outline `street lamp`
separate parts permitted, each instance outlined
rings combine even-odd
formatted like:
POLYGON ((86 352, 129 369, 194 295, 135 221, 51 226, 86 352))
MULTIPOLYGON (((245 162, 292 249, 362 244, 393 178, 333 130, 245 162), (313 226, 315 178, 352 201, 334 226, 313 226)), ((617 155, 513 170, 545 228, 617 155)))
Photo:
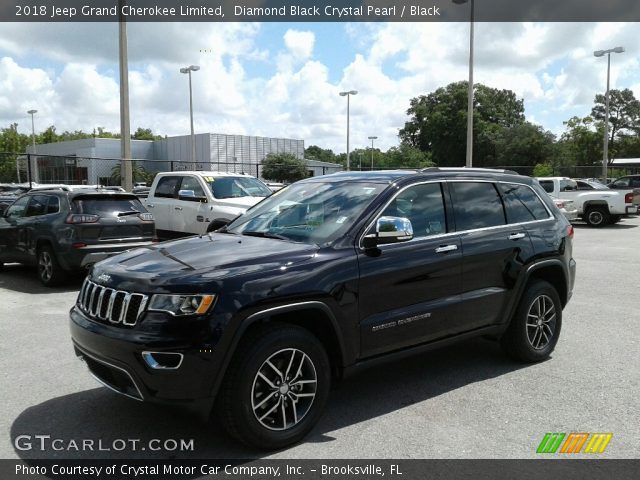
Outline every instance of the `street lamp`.
POLYGON ((195 142, 193 120, 193 110, 192 91, 192 87, 191 72, 199 71, 200 67, 196 65, 190 65, 192 66, 181 68, 180 72, 184 74, 188 74, 189 78, 189 93, 190 115, 191 141, 191 160, 195 165, 195 157, 196 159, 195 150, 195 142))
MULTIPOLYGON (((32 155, 34 160, 29 159, 31 166, 31 170, 36 178, 37 182, 37 164, 35 161, 36 148, 35 143, 35 132, 34 119, 34 115, 38 110, 32 109, 26 112, 31 115, 32 125, 32 155)), ((32 175, 30 171, 29 179, 30 183, 30 188, 33 181, 32 175)))
POLYGON ((465 167, 472 167, 473 147, 473 108, 474 86, 473 73, 474 51, 474 0, 452 0, 454 3, 459 5, 464 4, 470 1, 470 36, 469 59, 468 101, 467 112, 467 126, 466 159, 465 167))
POLYGON ((607 83, 605 99, 605 116, 604 129, 603 152, 603 166, 602 168, 603 182, 606 183, 608 162, 608 145, 609 141, 608 136, 609 110, 609 105, 610 97, 609 93, 610 87, 610 70, 611 60, 610 53, 622 53, 626 50, 622 46, 607 50, 599 50, 594 52, 594 57, 601 57, 606 54, 608 59, 607 70, 607 83))
POLYGON ((346 170, 349 171, 350 169, 350 162, 349 139, 349 122, 350 100, 350 96, 359 93, 355 90, 348 91, 344 91, 339 93, 340 96, 347 96, 347 153, 346 151, 347 157, 346 170))
POLYGON ((373 160, 373 156, 374 140, 378 138, 377 136, 370 136, 367 138, 371 140, 371 169, 373 172, 373 167, 374 165, 373 160))

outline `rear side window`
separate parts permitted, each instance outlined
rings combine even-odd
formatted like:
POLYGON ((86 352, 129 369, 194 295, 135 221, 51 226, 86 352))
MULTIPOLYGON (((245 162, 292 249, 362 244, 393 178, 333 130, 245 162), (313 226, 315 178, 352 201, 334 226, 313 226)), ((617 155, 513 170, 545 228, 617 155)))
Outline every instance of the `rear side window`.
POLYGON ((497 226, 506 224, 504 210, 501 198, 493 183, 483 182, 453 182, 449 184, 453 191, 454 197, 454 202, 453 206, 456 224, 456 231, 462 231, 497 226))
POLYGON ((176 196, 178 187, 182 178, 178 176, 167 176, 159 179, 154 196, 159 197, 172 198, 176 196))
POLYGON ((58 213, 60 209, 60 207, 59 198, 54 196, 49 196, 49 200, 47 206, 47 214, 58 213))
POLYGON ((554 189, 554 185, 553 181, 549 180, 539 180, 539 183, 542 187, 547 193, 553 193, 554 189))
POLYGON ((103 217, 117 217, 126 212, 145 212, 147 211, 142 204, 137 198, 127 197, 115 198, 112 196, 92 196, 90 197, 76 197, 72 202, 72 209, 74 214, 84 214, 97 215, 103 217))
POLYGON ((634 188, 640 188, 640 178, 632 178, 631 181, 631 187, 634 188))
POLYGON ((528 186, 513 184, 499 184, 499 188, 503 196, 507 220, 508 223, 519 223, 545 219, 550 216, 541 201, 533 191, 528 186))
POLYGON ((35 195, 32 196, 27 208, 25 215, 25 217, 29 217, 38 216, 46 214, 49 197, 45 195, 35 195))

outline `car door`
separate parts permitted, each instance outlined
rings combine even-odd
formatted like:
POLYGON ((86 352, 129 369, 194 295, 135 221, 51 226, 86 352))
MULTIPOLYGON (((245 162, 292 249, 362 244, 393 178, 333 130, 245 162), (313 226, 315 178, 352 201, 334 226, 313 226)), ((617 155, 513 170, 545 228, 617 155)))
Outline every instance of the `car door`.
POLYGON ((42 222, 47 220, 44 217, 47 213, 49 201, 49 195, 37 194, 31 196, 24 215, 20 222, 21 226, 19 227, 17 248, 19 257, 20 256, 24 259, 35 261, 35 249, 37 238, 43 228, 42 222))
MULTIPOLYGON (((378 216, 404 217, 411 220, 414 230, 414 238, 407 242, 383 245, 379 245, 377 249, 369 251, 358 249, 359 275, 359 315, 361 338, 361 356, 366 357, 426 342, 459 331, 457 311, 461 285, 461 270, 462 252, 459 236, 453 232, 446 206, 449 198, 444 195, 443 184, 437 181, 409 186, 397 194, 378 216)), ((375 226, 374 221, 365 234, 375 226)))
POLYGON ((23 254, 19 251, 18 246, 23 228, 24 224, 24 217, 31 196, 27 195, 19 198, 11 205, 7 208, 4 214, 0 220, 0 261, 7 263, 10 262, 16 262, 20 263, 26 260, 23 254))
POLYGON ((194 175, 186 175, 182 177, 178 192, 183 191, 193 192, 193 199, 187 200, 181 200, 179 196, 173 203, 171 215, 171 230, 181 232, 197 234, 201 234, 206 232, 207 227, 212 219, 208 214, 210 207, 208 203, 198 200, 206 196, 205 191, 200 178, 194 175))
POLYGON ((153 193, 153 197, 148 197, 146 204, 147 209, 154 215, 155 223, 157 231, 172 231, 172 216, 174 212, 173 207, 177 198, 182 176, 180 175, 169 175, 160 177, 153 193))
POLYGON ((507 189, 502 194, 497 183, 490 181, 465 181, 450 181, 456 229, 461 238, 463 259, 462 272, 461 316, 465 323, 465 330, 471 330, 501 322, 506 307, 513 294, 516 281, 525 263, 534 253, 529 233, 524 224, 518 222, 508 223, 504 205, 503 196, 507 196, 507 203, 517 202, 512 192, 507 189))

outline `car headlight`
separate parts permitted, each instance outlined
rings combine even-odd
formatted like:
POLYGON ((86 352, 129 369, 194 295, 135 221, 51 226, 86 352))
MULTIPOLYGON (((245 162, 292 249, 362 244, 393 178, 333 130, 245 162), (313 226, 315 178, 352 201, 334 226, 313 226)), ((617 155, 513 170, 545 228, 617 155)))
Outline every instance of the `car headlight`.
POLYGON ((148 308, 151 311, 159 311, 166 312, 172 315, 178 316, 183 315, 202 315, 206 313, 214 302, 216 296, 203 294, 185 295, 175 295, 155 294, 152 298, 148 308))

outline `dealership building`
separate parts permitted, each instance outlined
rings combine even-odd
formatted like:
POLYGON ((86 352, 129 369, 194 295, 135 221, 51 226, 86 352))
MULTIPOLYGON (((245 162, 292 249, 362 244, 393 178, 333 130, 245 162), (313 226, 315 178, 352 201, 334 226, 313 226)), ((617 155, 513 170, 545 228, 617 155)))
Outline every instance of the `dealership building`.
MULTIPOLYGON (((136 165, 150 172, 174 170, 209 170, 238 173, 247 173, 261 178, 262 162, 268 154, 289 153, 306 162, 310 176, 327 174, 342 170, 339 164, 304 159, 304 140, 295 139, 209 133, 195 135, 195 162, 191 162, 191 135, 168 137, 155 141, 139 140, 131 140, 131 156, 135 161, 136 165)), ((37 145, 28 147, 27 153, 34 153, 38 156, 33 164, 35 181, 42 183, 70 183, 109 184, 113 169, 119 165, 121 150, 120 139, 108 138, 89 138, 84 139, 37 145)))

